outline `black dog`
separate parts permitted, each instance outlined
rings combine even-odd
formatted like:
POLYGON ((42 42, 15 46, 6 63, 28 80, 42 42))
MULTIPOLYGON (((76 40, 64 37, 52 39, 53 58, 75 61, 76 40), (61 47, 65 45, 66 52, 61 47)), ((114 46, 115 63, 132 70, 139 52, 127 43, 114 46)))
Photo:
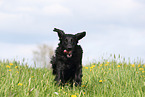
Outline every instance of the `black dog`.
POLYGON ((83 51, 80 45, 77 45, 78 41, 79 40, 83 38, 86 34, 86 32, 78 33, 74 35, 70 34, 65 34, 64 31, 54 28, 53 32, 54 31, 57 32, 59 37, 60 43, 59 43, 57 48, 55 52, 55 56, 53 56, 51 62, 54 76, 55 75, 56 75, 55 80, 56 82, 57 80, 57 84, 61 85, 65 85, 66 82, 70 82, 72 87, 74 82, 76 87, 77 85, 81 86, 82 78, 82 55, 83 51))

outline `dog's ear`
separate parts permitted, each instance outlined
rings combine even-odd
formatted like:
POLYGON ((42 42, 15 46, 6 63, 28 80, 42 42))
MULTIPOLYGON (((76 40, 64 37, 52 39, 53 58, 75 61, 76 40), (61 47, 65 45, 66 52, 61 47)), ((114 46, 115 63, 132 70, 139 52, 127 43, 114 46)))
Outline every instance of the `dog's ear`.
POLYGON ((59 38, 61 39, 64 34, 65 34, 64 31, 60 30, 61 29, 54 28, 54 30, 53 31, 58 33, 59 38))
POLYGON ((78 33, 74 35, 78 38, 76 39, 79 40, 83 38, 86 34, 85 30, 84 32, 78 33))

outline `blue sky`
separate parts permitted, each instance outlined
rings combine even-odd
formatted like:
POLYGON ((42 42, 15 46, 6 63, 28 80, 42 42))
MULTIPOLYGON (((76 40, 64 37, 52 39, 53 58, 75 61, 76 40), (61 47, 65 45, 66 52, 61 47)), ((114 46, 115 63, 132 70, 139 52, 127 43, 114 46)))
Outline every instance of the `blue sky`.
POLYGON ((85 31, 87 32, 87 36, 78 43, 81 44, 84 50, 84 54, 83 63, 88 63, 93 60, 98 60, 102 56, 106 57, 110 54, 121 54, 122 57, 135 59, 140 58, 145 59, 145 1, 143 0, 0 0, 0 59, 11 59, 15 58, 19 59, 23 58, 32 59, 32 51, 36 49, 37 45, 45 43, 54 47, 55 48, 57 46, 58 40, 57 34, 52 31, 54 27, 62 29, 67 33, 72 33, 74 34, 78 32, 85 31))

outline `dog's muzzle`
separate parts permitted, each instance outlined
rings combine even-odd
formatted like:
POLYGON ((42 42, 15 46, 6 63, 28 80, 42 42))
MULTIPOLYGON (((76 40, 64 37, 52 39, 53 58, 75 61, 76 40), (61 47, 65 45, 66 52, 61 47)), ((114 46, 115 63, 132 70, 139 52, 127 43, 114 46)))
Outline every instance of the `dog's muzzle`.
POLYGON ((64 53, 66 53, 68 58, 71 58, 72 56, 72 51, 70 51, 64 50, 64 53))

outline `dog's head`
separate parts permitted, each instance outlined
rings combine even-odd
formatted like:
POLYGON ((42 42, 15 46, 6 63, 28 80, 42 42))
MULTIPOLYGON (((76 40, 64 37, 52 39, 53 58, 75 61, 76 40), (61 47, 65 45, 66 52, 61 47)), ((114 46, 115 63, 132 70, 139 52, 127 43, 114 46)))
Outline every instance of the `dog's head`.
POLYGON ((78 41, 83 38, 86 34, 86 32, 83 32, 75 34, 76 35, 70 34, 65 34, 64 31, 60 30, 61 29, 54 28, 53 32, 54 31, 57 32, 59 37, 61 47, 62 47, 64 55, 65 53, 67 57, 67 58, 71 58, 73 54, 74 50, 77 45, 78 41))

